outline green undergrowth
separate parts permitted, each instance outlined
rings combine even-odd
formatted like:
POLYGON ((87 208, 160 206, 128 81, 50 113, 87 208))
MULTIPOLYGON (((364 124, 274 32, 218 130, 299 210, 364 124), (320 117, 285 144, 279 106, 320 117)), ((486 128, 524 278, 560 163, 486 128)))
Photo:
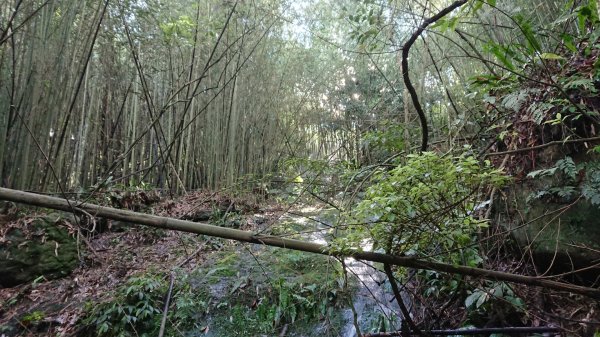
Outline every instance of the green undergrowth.
MULTIPOLYGON (((160 328, 163 308, 169 284, 169 276, 161 273, 148 272, 130 278, 123 284, 118 287, 108 299, 100 303, 88 302, 85 307, 85 317, 80 323, 84 326, 82 335, 111 336, 156 336, 160 328)), ((205 301, 206 295, 201 289, 189 285, 189 277, 182 271, 174 273, 175 280, 170 309, 168 313, 168 322, 166 335, 175 335, 179 331, 199 328, 196 322, 198 316, 208 309, 205 301)))
MULTIPOLYGON (((210 253, 204 265, 190 272, 182 270, 174 272, 175 280, 165 335, 201 336, 235 336, 278 335, 285 326, 288 336, 336 336, 343 321, 337 309, 344 301, 345 294, 340 264, 329 257, 266 247, 244 247, 240 245, 227 245, 223 250, 210 253)), ((85 317, 81 322, 83 333, 101 336, 156 336, 160 328, 162 314, 169 283, 169 274, 150 271, 130 278, 100 303, 90 301, 85 309, 85 317)))
POLYGON ((212 295, 211 303, 213 314, 205 316, 203 324, 213 330, 214 336, 256 336, 257 334, 278 335, 280 330, 287 326, 287 336, 310 336, 334 336, 342 323, 342 319, 335 309, 343 303, 342 298, 346 293, 343 289, 340 266, 337 261, 324 256, 266 247, 254 247, 247 250, 237 245, 237 250, 229 250, 215 253, 207 267, 196 271, 198 285, 211 289, 212 295))

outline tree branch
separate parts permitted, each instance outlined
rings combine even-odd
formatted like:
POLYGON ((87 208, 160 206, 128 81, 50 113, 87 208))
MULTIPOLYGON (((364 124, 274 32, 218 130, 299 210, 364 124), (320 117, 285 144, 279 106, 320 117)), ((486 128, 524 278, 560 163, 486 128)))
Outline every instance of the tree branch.
POLYGON ((525 152, 542 149, 547 147, 575 143, 600 141, 600 137, 590 137, 592 138, 587 138, 567 140, 553 141, 543 144, 535 146, 524 148, 499 152, 485 154, 484 157, 500 156, 510 154, 514 154, 518 153, 525 152))
POLYGON ((410 49, 415 42, 430 24, 434 23, 457 8, 467 3, 467 0, 460 0, 453 3, 439 12, 439 13, 429 18, 425 19, 418 29, 414 32, 406 43, 402 46, 402 74, 405 85, 410 94, 414 106, 419 116, 422 132, 422 137, 421 152, 426 151, 428 146, 428 126, 426 117, 423 109, 420 104, 416 90, 412 84, 409 74, 409 69, 408 58, 410 49))
MULTIPOLYGON (((456 335, 489 335, 493 334, 516 335, 528 334, 547 333, 559 333, 563 331, 561 328, 551 327, 507 327, 503 328, 475 328, 451 330, 437 330, 423 331, 435 335, 443 335, 447 336, 456 335)), ((364 337, 382 337, 405 336, 400 330, 395 332, 381 333, 374 333, 365 335, 364 337)), ((409 336, 415 333, 416 332, 411 332, 409 336)))
POLYGON ((163 311, 163 315, 162 317, 161 324, 159 332, 158 337, 163 337, 165 331, 166 323, 168 316, 168 312, 174 284, 174 280, 175 278, 174 273, 170 273, 170 283, 163 311))
POLYGON ((423 335, 423 332, 419 329, 411 318, 410 313, 408 309, 404 303, 393 273, 389 264, 384 264, 384 271, 387 276, 391 286, 395 299, 398 304, 403 315, 403 322, 406 322, 412 331, 417 335, 423 335))

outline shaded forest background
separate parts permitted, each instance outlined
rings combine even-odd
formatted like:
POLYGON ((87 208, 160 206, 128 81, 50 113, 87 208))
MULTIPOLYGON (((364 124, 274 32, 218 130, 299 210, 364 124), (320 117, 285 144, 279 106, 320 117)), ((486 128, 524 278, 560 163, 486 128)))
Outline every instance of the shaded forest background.
MULTIPOLYGON (((402 43, 424 17, 431 16, 444 2, 307 1, 302 3, 279 1, 230 2, 226 1, 176 2, 154 1, 47 1, 8 1, 1 4, 2 26, 0 45, 1 175, 3 186, 37 191, 77 190, 100 184, 120 184, 131 187, 143 183, 177 192, 188 189, 230 187, 242 180, 255 181, 287 168, 288 159, 301 158, 332 160, 354 167, 377 162, 396 151, 409 151, 419 140, 419 124, 401 80, 400 57, 402 43)), ((469 78, 484 73, 500 74, 507 70, 489 50, 492 45, 527 43, 513 16, 518 16, 535 28, 554 21, 569 10, 559 1, 488 4, 475 13, 463 9, 464 16, 425 33, 411 53, 410 70, 429 120, 432 143, 448 148, 464 142, 476 144, 487 136, 481 123, 490 119, 469 86, 469 78)), ((540 48, 556 48, 553 36, 542 36, 540 48)))

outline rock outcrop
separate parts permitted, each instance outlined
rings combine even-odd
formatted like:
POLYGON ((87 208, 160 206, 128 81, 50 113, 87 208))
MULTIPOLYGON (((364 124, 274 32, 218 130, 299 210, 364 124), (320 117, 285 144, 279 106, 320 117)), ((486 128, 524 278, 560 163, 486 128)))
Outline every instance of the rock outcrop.
POLYGON ((539 178, 528 178, 511 186, 504 194, 502 200, 496 203, 496 222, 510 232, 522 254, 526 254, 533 259, 539 274, 550 275, 563 275, 574 282, 591 285, 600 283, 600 208, 588 195, 595 192, 589 190, 591 172, 580 164, 596 164, 590 161, 586 162, 580 158, 572 163, 577 164, 577 178, 566 183, 556 175, 539 178))
POLYGON ((69 227, 69 223, 54 214, 43 217, 21 219, 17 221, 4 224, 0 232, 0 287, 10 287, 34 280, 42 275, 47 279, 62 277, 70 274, 79 262, 77 244, 72 231, 69 227))

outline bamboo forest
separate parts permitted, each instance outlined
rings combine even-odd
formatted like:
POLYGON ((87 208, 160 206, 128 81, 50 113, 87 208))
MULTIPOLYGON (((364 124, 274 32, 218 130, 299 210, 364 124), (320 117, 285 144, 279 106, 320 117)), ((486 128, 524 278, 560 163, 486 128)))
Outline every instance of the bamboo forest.
POLYGON ((595 0, 0 0, 0 337, 67 336, 132 337, 317 337, 457 336, 600 337, 600 134, 600 6, 595 0))

